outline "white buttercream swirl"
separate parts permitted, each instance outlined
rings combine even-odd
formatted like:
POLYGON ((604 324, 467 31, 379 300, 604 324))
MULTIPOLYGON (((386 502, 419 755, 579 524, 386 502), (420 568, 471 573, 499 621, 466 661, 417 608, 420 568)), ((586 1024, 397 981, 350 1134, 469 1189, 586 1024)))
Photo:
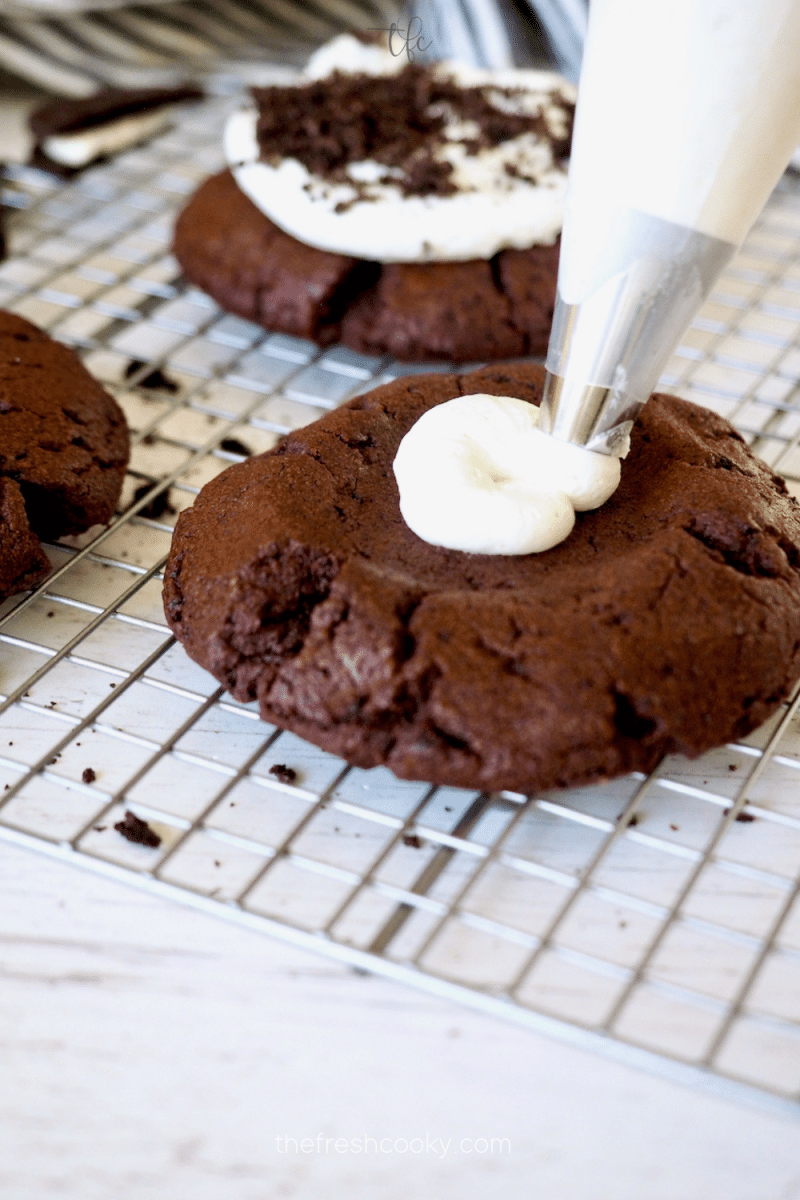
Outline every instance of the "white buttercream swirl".
POLYGON ((402 516, 414 533, 431 544, 473 553, 515 555, 544 551, 564 540, 573 528, 576 512, 599 508, 616 489, 620 478, 620 460, 552 438, 537 429, 538 408, 515 397, 474 394, 449 400, 427 411, 402 439, 394 463, 402 516))
POLYGON ((408 60, 404 53, 393 54, 386 44, 366 44, 351 34, 340 34, 321 46, 310 56, 304 69, 305 77, 311 79, 325 78, 337 71, 353 74, 360 73, 377 76, 394 74, 401 70, 408 60))

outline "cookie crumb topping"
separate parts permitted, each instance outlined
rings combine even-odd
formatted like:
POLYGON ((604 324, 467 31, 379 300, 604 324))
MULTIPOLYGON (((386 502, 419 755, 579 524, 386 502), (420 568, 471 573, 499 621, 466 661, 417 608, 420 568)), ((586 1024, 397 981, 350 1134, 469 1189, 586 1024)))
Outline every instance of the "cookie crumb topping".
POLYGON ((253 88, 253 95, 259 110, 257 136, 262 160, 273 165, 285 158, 296 158, 313 175, 331 182, 353 182, 353 164, 372 162, 385 168, 374 180, 361 180, 363 191, 370 183, 395 184, 404 196, 449 196, 460 190, 453 151, 473 155, 527 135, 550 148, 550 163, 563 161, 569 151, 574 105, 557 89, 538 93, 526 88, 487 84, 465 87, 439 67, 410 63, 394 76, 337 73, 301 86, 253 88))

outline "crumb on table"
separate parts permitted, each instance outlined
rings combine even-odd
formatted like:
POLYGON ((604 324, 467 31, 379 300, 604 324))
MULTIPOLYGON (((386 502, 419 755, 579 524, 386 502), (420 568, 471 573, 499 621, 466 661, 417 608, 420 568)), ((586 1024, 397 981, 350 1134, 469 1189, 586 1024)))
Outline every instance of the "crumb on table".
POLYGON ((286 783, 293 783, 296 779, 296 771, 292 768, 284 764, 275 763, 269 769, 269 773, 274 776, 280 781, 286 783))
POLYGON ((159 846, 162 840, 160 836, 149 826, 147 822, 138 817, 130 810, 126 810, 124 819, 114 824, 114 829, 129 841, 154 848, 159 846))
MULTIPOLYGON (((140 380, 136 386, 150 390, 159 390, 174 393, 179 390, 180 385, 168 376, 159 368, 154 368, 140 380)), ((125 368, 124 375, 127 380, 147 365, 144 360, 132 359, 125 368)))
MULTIPOLYGON (((753 823, 756 819, 755 815, 749 812, 745 809, 744 809, 737 813, 734 819, 736 822, 743 823, 753 823)), ((726 816, 731 812, 731 807, 724 809, 724 815, 726 816)))
MULTIPOLYGON (((174 513, 175 509, 170 502, 169 489, 165 489, 154 496, 151 501, 139 510, 138 516, 155 521, 165 513, 174 513)), ((145 481, 135 489, 132 504, 138 503, 154 486, 151 482, 145 481)))
POLYGON ((248 457, 252 455, 252 450, 237 438, 228 437, 223 439, 220 443, 220 449, 226 452, 248 457))

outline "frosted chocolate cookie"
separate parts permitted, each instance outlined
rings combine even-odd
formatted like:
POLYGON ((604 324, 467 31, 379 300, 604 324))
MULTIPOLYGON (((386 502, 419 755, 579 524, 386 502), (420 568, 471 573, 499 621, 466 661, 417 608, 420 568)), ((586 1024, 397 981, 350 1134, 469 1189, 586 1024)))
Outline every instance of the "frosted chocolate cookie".
POLYGON ((229 171, 204 183, 178 218, 174 249, 187 277, 229 309, 272 329, 310 338, 323 345, 337 338, 353 349, 411 360, 499 358, 544 352, 551 323, 573 107, 572 87, 552 73, 521 70, 500 72, 472 71, 449 64, 399 66, 389 54, 389 74, 338 71, 294 86, 253 89, 253 106, 230 117, 224 139, 229 171))
POLYGON ((170 627, 189 653, 241 701, 258 700, 263 717, 364 768, 385 763, 399 776, 461 786, 525 792, 602 780, 634 769, 649 771, 667 751, 693 755, 752 730, 779 705, 800 673, 800 510, 781 479, 755 458, 731 426, 715 414, 673 397, 656 395, 645 407, 634 429, 619 487, 601 509, 578 513, 569 538, 543 553, 509 557, 448 550, 420 540, 402 520, 392 464, 402 437, 426 410, 460 395, 484 393, 539 403, 544 371, 533 364, 489 366, 474 373, 403 378, 363 396, 285 438, 274 450, 232 467, 212 481, 178 522, 165 575, 165 609, 170 627))
POLYGON ((23 318, 0 310, 0 549, 0 598, 34 584, 50 567, 38 541, 81 532, 95 524, 107 522, 114 512, 128 459, 128 433, 124 415, 114 400, 88 372, 73 351, 55 341, 23 318))
POLYGON ((173 249, 188 279, 215 298, 222 307, 268 329, 310 339, 322 346, 338 341, 359 352, 382 355, 389 353, 402 360, 462 361, 545 354, 552 316, 558 263, 558 245, 500 251, 492 261, 378 264, 318 249, 292 238, 261 213, 236 185, 228 170, 204 182, 177 219, 173 249))

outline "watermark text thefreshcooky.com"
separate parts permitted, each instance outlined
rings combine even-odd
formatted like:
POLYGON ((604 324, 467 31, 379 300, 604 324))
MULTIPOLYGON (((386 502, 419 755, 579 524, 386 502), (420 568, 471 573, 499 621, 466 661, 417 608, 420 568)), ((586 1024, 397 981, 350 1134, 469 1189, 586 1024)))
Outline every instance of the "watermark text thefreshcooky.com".
POLYGON ((315 1137, 296 1138, 285 1134, 275 1136, 277 1152, 281 1154, 396 1154, 433 1155, 441 1159, 452 1153, 487 1155, 512 1153, 510 1139, 493 1137, 432 1138, 430 1134, 408 1138, 400 1137, 377 1137, 366 1135, 359 1137, 329 1137, 320 1133, 315 1137))

